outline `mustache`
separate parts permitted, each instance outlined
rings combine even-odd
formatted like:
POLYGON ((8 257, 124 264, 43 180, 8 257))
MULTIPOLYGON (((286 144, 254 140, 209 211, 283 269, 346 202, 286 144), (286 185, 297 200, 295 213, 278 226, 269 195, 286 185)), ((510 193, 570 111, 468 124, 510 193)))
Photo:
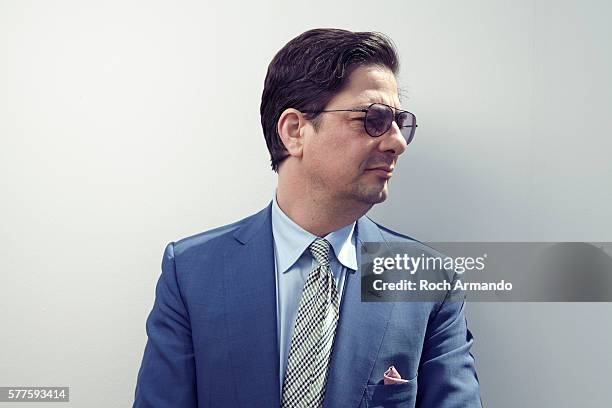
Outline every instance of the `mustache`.
POLYGON ((367 159, 365 167, 366 169, 382 167, 388 168, 394 166, 397 160, 397 156, 378 156, 367 159))

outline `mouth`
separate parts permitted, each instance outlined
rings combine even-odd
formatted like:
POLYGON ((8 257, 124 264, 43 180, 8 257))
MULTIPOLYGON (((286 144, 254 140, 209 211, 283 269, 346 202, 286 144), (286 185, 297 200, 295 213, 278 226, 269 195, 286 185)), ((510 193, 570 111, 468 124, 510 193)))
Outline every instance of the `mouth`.
POLYGON ((378 176, 387 179, 391 179, 394 168, 393 166, 385 165, 381 165, 383 166, 378 166, 366 169, 365 172, 368 173, 374 174, 378 176))

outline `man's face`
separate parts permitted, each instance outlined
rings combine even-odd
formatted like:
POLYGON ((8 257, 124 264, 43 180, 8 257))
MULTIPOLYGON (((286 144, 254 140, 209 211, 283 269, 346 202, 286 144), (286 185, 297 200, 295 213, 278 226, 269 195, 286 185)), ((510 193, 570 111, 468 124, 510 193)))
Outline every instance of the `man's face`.
MULTIPOLYGON (((310 177, 310 183, 317 190, 342 203, 367 204, 374 204, 384 201, 388 194, 388 183, 399 155, 403 153, 406 147, 406 143, 395 121, 387 132, 379 137, 371 137, 365 131, 363 121, 366 113, 360 112, 332 112, 321 114, 318 132, 310 127, 303 148, 303 161, 306 177, 310 177)), ((382 103, 400 109, 396 79, 390 69, 371 65, 358 67, 351 73, 345 86, 326 106, 324 110, 364 108, 373 103, 382 103)))

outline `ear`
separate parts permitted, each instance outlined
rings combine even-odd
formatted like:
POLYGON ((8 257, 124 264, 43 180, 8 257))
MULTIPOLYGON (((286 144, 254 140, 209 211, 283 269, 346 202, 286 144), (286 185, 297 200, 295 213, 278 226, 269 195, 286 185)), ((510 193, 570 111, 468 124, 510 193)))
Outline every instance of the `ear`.
POLYGON ((282 141, 290 156, 301 157, 302 155, 304 140, 304 131, 308 123, 301 112, 293 108, 289 108, 281 113, 277 125, 277 131, 282 141))

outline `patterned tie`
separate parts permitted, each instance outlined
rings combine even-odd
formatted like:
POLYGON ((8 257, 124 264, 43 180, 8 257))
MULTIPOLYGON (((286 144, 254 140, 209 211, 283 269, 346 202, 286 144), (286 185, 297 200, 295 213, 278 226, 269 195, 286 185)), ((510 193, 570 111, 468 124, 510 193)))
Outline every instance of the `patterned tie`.
POLYGON ((328 365, 339 315, 339 305, 338 294, 329 263, 330 244, 327 240, 318 238, 309 247, 310 252, 319 265, 309 275, 304 285, 302 296, 300 302, 290 348, 287 367, 283 383, 282 408, 311 407, 322 407, 327 379, 328 365))

